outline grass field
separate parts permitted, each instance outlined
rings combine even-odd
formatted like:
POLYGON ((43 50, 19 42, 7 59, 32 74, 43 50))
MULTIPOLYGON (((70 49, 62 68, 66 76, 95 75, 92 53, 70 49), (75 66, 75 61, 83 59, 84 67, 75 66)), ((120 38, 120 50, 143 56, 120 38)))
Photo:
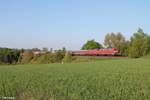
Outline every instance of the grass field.
POLYGON ((15 97, 16 100, 150 100, 150 59, 146 58, 136 59, 114 60, 106 60, 84 63, 64 64, 30 65, 7 65, 0 66, 0 97, 15 97))

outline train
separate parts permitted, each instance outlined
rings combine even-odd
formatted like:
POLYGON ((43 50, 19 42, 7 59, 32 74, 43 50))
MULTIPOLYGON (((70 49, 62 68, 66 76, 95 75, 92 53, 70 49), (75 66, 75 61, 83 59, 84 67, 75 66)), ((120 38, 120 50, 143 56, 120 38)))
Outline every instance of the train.
POLYGON ((87 50, 83 50, 75 51, 71 51, 72 56, 114 56, 118 54, 119 52, 120 51, 114 48, 109 48, 111 49, 101 49, 87 50))

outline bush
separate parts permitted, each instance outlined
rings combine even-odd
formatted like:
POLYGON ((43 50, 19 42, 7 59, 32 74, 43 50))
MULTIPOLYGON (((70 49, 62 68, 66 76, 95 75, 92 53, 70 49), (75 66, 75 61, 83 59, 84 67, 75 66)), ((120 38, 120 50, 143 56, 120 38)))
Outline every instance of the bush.
POLYGON ((62 53, 63 52, 58 51, 54 53, 49 52, 40 56, 36 56, 32 59, 31 63, 37 63, 38 65, 38 63, 42 64, 42 63, 46 64, 51 63, 60 63, 62 60, 64 56, 62 53))
POLYGON ((64 57, 63 53, 60 51, 55 51, 57 52, 53 53, 53 55, 51 59, 51 62, 55 63, 56 62, 61 62, 64 57))
POLYGON ((40 56, 36 56, 32 59, 31 63, 41 64, 45 63, 43 64, 53 63, 53 59, 52 61, 53 57, 53 54, 50 52, 49 52, 45 54, 40 56))
POLYGON ((72 55, 68 52, 66 52, 64 57, 62 61, 65 63, 70 63, 72 60, 72 55))

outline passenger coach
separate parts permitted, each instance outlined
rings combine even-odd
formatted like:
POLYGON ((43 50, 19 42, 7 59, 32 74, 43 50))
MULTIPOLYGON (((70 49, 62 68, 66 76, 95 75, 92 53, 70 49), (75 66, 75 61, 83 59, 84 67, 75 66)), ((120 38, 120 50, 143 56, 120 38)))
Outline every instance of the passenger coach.
POLYGON ((71 54, 74 56, 113 56, 118 54, 120 52, 116 49, 113 48, 109 49, 102 49, 88 50, 83 50, 75 51, 71 51, 71 54))

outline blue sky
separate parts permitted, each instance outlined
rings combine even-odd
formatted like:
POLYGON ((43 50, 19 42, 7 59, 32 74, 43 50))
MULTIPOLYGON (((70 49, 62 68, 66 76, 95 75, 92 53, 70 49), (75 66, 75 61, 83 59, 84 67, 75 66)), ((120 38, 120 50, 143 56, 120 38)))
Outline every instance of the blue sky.
POLYGON ((57 49, 64 46, 68 49, 80 49, 80 48, 86 40, 94 39, 102 44, 105 34, 111 32, 122 32, 128 39, 137 29, 139 27, 143 28, 146 33, 150 33, 150 0, 0 0, 0 47, 21 48, 32 48, 36 47, 40 48, 45 47, 57 49))

